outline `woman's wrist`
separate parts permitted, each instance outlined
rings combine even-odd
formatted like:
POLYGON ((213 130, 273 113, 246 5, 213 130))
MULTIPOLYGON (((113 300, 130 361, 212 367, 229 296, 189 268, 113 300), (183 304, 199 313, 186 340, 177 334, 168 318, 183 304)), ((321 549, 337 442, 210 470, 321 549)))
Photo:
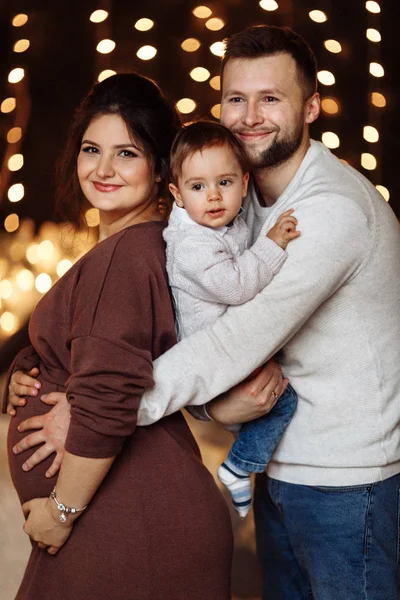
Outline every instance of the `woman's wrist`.
POLYGON ((56 518, 59 523, 71 523, 82 514, 87 507, 87 505, 83 507, 71 507, 64 504, 57 496, 56 486, 51 493, 49 500, 51 507, 52 516, 56 518))

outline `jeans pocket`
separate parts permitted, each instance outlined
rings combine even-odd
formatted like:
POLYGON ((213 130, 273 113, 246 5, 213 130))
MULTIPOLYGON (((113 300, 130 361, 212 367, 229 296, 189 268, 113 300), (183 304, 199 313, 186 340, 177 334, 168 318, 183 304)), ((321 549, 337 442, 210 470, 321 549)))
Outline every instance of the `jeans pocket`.
POLYGON ((311 489, 315 491, 327 494, 338 494, 353 493, 357 493, 370 492, 372 487, 371 483, 367 485, 363 484, 362 485, 350 486, 307 486, 311 489))

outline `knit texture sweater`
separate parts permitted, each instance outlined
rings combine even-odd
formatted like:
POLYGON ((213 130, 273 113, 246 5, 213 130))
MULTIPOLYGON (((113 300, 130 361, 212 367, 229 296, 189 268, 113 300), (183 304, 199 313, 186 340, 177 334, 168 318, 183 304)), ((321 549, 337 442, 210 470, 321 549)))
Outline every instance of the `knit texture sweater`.
POLYGON ((258 366, 282 349, 282 369, 298 393, 298 408, 269 464, 268 473, 276 479, 299 484, 340 486, 362 484, 382 480, 400 472, 400 310, 400 234, 399 225, 390 207, 371 183, 354 169, 338 160, 321 144, 313 141, 293 180, 272 207, 261 208, 253 188, 249 193, 245 205, 247 223, 255 239, 266 232, 282 211, 293 208, 299 223, 300 237, 288 244, 288 260, 268 286, 247 303, 230 308, 213 323, 180 342, 155 362, 155 388, 143 395, 139 424, 158 419, 164 411, 172 412, 188 404, 202 405, 241 381, 258 366))
POLYGON ((174 299, 178 339, 188 336, 223 314, 229 305, 239 305, 251 299, 272 280, 288 256, 279 246, 265 235, 260 236, 249 249, 250 231, 239 215, 231 225, 215 229, 200 225, 191 219, 185 210, 174 204, 169 220, 168 226, 162 234, 167 245, 166 251, 168 276, 174 299))

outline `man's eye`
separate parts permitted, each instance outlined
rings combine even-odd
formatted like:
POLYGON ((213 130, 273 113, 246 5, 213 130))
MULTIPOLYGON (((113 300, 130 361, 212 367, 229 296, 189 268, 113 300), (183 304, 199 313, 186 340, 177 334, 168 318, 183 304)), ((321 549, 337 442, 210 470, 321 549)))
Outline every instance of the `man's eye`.
POLYGON ((266 102, 268 103, 272 103, 278 100, 277 99, 277 98, 271 96, 267 96, 265 99, 266 102))
POLYGON ((234 97, 230 99, 230 102, 233 103, 240 103, 242 100, 242 98, 238 97, 234 97))

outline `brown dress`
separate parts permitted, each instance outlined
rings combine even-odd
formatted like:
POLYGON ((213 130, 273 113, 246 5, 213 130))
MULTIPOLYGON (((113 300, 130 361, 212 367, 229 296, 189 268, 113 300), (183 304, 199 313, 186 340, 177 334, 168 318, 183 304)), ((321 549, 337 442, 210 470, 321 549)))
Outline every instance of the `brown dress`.
MULTIPOLYGON (((100 243, 72 267, 40 301, 31 319, 30 332, 32 347, 17 357, 14 367, 34 366, 38 355, 42 393, 66 389, 71 407, 71 421, 66 447, 73 454, 93 458, 117 456, 110 471, 85 512, 76 522, 70 538, 55 557, 40 549, 34 544, 17 600, 230 600, 230 575, 232 544, 231 524, 227 508, 211 476, 202 464, 198 448, 180 412, 147 427, 136 427, 137 410, 143 390, 152 386, 152 361, 175 343, 174 322, 165 269, 162 223, 144 223, 129 227, 100 243)), ((26 407, 11 420, 8 443, 11 474, 21 501, 49 495, 57 479, 47 480, 44 475, 52 460, 47 460, 26 474, 20 468, 32 450, 15 457, 10 448, 22 437, 16 429, 19 421, 50 409, 39 400, 30 398, 26 407)))

